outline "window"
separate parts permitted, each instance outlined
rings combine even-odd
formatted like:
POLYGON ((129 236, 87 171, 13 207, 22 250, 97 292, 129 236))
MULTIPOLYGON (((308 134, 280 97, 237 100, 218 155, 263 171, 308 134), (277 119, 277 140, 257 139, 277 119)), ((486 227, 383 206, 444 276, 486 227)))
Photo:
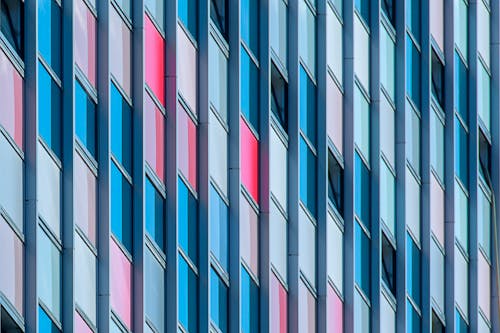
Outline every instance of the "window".
POLYGON ((406 119, 406 128, 407 142, 406 146, 408 159, 413 169, 417 175, 420 175, 420 139, 421 135, 420 130, 421 125, 420 124, 421 121, 420 116, 417 111, 414 110, 408 102, 407 105, 407 111, 408 113, 406 119))
POLYGON ((458 117, 455 117, 455 171, 463 186, 468 190, 468 175, 469 167, 468 160, 469 156, 468 149, 468 137, 467 133, 458 117))
MULTIPOLYGON (((15 225, 19 231, 23 232, 24 220, 24 193, 23 189, 24 185, 23 172, 24 174, 23 160, 4 135, 0 135, 0 154, 1 158, 0 169, 0 205, 2 209, 15 225)), ((51 181, 46 179, 47 183, 51 181)), ((39 180, 39 176, 37 176, 37 180, 39 180)), ((48 193, 47 188, 45 193, 48 193)))
POLYGON ((110 298, 111 296, 110 305, 114 313, 118 315, 119 317, 129 330, 132 326, 132 291, 133 287, 132 264, 122 250, 112 238, 110 242, 110 298))
POLYGON ((412 35, 418 44, 420 42, 421 28, 421 0, 409 0, 406 5, 406 18, 408 27, 410 30, 412 35))
POLYGON ((381 267, 382 273, 382 279, 394 296, 396 296, 396 252, 392 245, 384 234, 382 236, 382 242, 381 249, 382 253, 381 257, 382 263, 381 267))
POLYGON ((370 199, 370 192, 371 187, 370 182, 370 172, 364 163, 359 155, 355 152, 355 173, 354 177, 355 187, 355 214, 357 218, 361 220, 363 224, 369 229, 371 228, 370 219, 371 208, 370 199))
POLYGON ((331 76, 327 75, 326 107, 327 113, 327 134, 329 138, 332 142, 339 153, 342 154, 343 150, 343 96, 341 91, 339 87, 331 76))
POLYGON ((380 326, 385 333, 396 333, 396 314, 395 305, 387 299, 391 299, 383 292, 380 298, 380 326))
POLYGON ((178 15, 184 26, 189 32, 196 41, 198 34, 198 1, 194 0, 179 0, 178 3, 178 15))
POLYGON ((490 98, 491 93, 490 90, 490 78, 489 74, 483 64, 479 61, 478 68, 478 90, 477 105, 478 115, 480 120, 484 125, 487 130, 490 131, 490 120, 491 122, 490 113, 490 107, 491 103, 490 98))
POLYGON ((156 24, 160 27, 161 30, 164 30, 164 1, 162 0, 144 0, 144 4, 148 11, 154 19, 156 24))
POLYGON ((414 44, 411 38, 407 34, 406 43, 406 55, 407 59, 406 64, 406 91, 408 95, 418 110, 421 106, 421 70, 420 53, 414 44))
POLYGON ((431 36, 434 40, 440 50, 444 50, 444 0, 436 0, 429 3, 430 7, 429 11, 430 27, 431 36))
POLYGON ((147 14, 144 18, 144 43, 145 61, 144 59, 145 67, 145 81, 147 85, 160 104, 165 105, 165 41, 147 14))
POLYGON ((61 320, 61 290, 62 286, 61 279, 61 256, 59 251, 45 232, 41 227, 38 227, 37 250, 37 280, 38 296, 40 300, 52 314, 56 320, 61 320))
POLYGON ((241 97, 240 106, 241 112, 252 126, 255 131, 259 132, 259 73, 257 67, 246 51, 245 48, 241 47, 240 90, 241 97))
POLYGON ((97 40, 96 36, 97 26, 97 20, 93 13, 87 5, 87 2, 83 0, 77 0, 74 4, 74 56, 75 62, 84 74, 92 86, 96 88, 96 76, 97 72, 96 59, 97 54, 96 52, 97 40))
POLYGON ((210 244, 212 253, 224 270, 229 271, 228 239, 228 207, 213 186, 210 186, 210 244))
POLYGON ((362 290, 366 297, 371 298, 371 261, 370 240, 359 223, 355 223, 355 281, 359 288, 362 290))
POLYGON ((214 112, 210 112, 209 117, 209 156, 215 156, 218 158, 209 158, 209 173, 213 180, 217 185, 222 194, 228 196, 228 134, 226 129, 222 124, 219 118, 215 114, 214 112))
POLYGON ((354 15, 354 72, 356 77, 359 81, 361 86, 368 92, 370 88, 370 36, 369 29, 363 24, 361 19, 356 15, 354 15))
POLYGON ((17 235, 4 218, 0 215, 0 267, 2 267, 2 279, 0 282, 0 292, 14 305, 18 312, 22 314, 24 310, 24 253, 23 244, 17 235))
POLYGON ((444 183, 444 125, 441 119, 441 116, 433 108, 431 113, 430 111, 430 136, 432 144, 430 146, 431 164, 433 168, 436 172, 438 177, 439 177, 440 181, 444 183))
POLYGON ((241 155, 241 182, 252 198, 258 205, 259 201, 259 142, 252 132, 243 118, 240 118, 240 151, 245 152, 245 153, 241 155))
POLYGON ((363 297, 361 296, 359 292, 355 290, 354 295, 354 333, 370 333, 371 329, 370 330, 371 323, 370 312, 370 308, 363 297))
POLYGON ((150 250, 146 246, 145 251, 144 277, 145 281, 144 295, 145 311, 146 316, 149 320, 156 328, 158 332, 164 332, 165 302, 165 284, 164 269, 150 250))
POLYGON ((228 0, 210 0, 210 16, 212 21, 219 30, 226 40, 228 39, 228 27, 229 19, 228 12, 229 14, 228 0))
POLYGON ((422 332, 421 327, 421 320, 419 315, 409 300, 407 300, 406 305, 406 316, 407 324, 406 333, 417 333, 422 332))
POLYGON ((132 166, 132 111, 130 106, 113 83, 111 85, 111 109, 110 113, 111 127, 111 151, 113 155, 129 174, 131 174, 132 166))
POLYGON ((196 265, 198 260, 198 205, 196 199, 190 191, 182 179, 179 176, 178 183, 178 237, 179 245, 192 262, 196 265))
POLYGON ((469 241, 468 238, 469 228, 468 224, 469 214, 468 195, 464 191, 461 185, 455 180, 454 198, 455 214, 455 236, 458 241, 464 250, 468 252, 469 241))
POLYGON ((241 270, 241 333, 249 333, 258 332, 260 327, 259 320, 259 291, 257 285, 253 281, 251 277, 244 267, 242 265, 241 270))
POLYGON ((308 0, 300 0, 298 5, 299 7, 298 11, 299 37, 299 56, 313 77, 316 75, 316 27, 315 16, 306 1, 308 0))
POLYGON ((445 330, 443 325, 441 321, 434 311, 432 311, 432 333, 445 333, 445 330))
POLYGON ((316 169, 317 164, 316 157, 302 137, 300 139, 300 150, 299 154, 300 158, 299 166, 300 170, 300 199, 304 204, 312 215, 316 217, 317 185, 317 175, 316 177, 317 167, 316 169))
MULTIPOLYGON (((125 15, 127 17, 130 19, 131 19, 132 13, 132 1, 134 0, 113 0, 113 2, 117 4, 125 15)), ((93 1, 97 1, 95 0, 90 0, 93 1)))
POLYGON ((299 280, 298 311, 300 315, 298 321, 299 326, 297 331, 301 333, 310 332, 316 332, 317 328, 316 321, 316 299, 302 280, 299 280))
POLYGON ((210 79, 209 89, 210 101, 212 106, 222 118, 224 122, 227 122, 228 104, 228 61, 225 54, 222 51, 216 41, 212 38, 210 38, 209 43, 209 81, 210 79))
POLYGON ((300 128, 302 132, 307 138, 314 147, 316 145, 317 137, 317 128, 316 91, 315 86, 302 66, 300 68, 300 82, 299 86, 300 92, 299 102, 300 124, 300 128))
POLYGON ((145 201, 145 222, 146 230, 153 241, 157 244, 160 249, 164 251, 165 247, 165 207, 164 200, 160 193, 156 189, 152 183, 149 178, 146 178, 145 201))
POLYGON ((197 129, 196 125, 188 112, 184 108, 180 102, 178 107, 180 109, 177 113, 177 121, 178 159, 178 168, 196 192, 197 188, 197 133, 197 129))
POLYGON ((486 193, 480 185, 478 192, 478 231, 478 239, 479 245, 483 250, 489 259, 491 256, 491 225, 492 209, 490 201, 490 195, 486 193))
POLYGON ((370 5, 371 1, 369 0, 355 0, 355 8, 360 15, 362 19, 363 19, 367 26, 370 26, 370 5))
POLYGON ((382 11, 385 15, 390 23, 391 23, 394 28, 395 26, 395 0, 381 0, 381 7, 382 11))
POLYGON ((269 251, 270 261, 272 265, 283 281, 287 281, 288 243, 288 224, 286 219, 276 205, 274 201, 271 200, 269 222, 269 231, 270 239, 273 239, 273 246, 271 246, 269 251))
POLYGON ((288 116, 288 88, 287 83, 281 75, 276 67, 273 62, 271 72, 271 110, 282 127, 286 133, 287 132, 288 116))
POLYGON ((248 268, 255 276, 259 276, 259 222, 257 213, 247 199, 243 196, 240 200, 240 252, 242 260, 246 263, 248 268))
POLYGON ((287 2, 284 0, 271 0, 270 3, 270 43, 272 48, 278 57, 282 66, 286 68, 288 61, 288 17, 287 10, 288 12, 287 2))
POLYGON ((329 286, 327 293, 327 312, 328 316, 327 321, 327 332, 334 333, 342 333, 344 325, 343 324, 343 305, 342 301, 333 288, 329 286))
POLYGON ((178 308, 179 322, 183 327, 185 332, 194 333, 198 333, 198 288, 197 277, 183 257, 179 254, 178 273, 178 308))
POLYGON ((396 201, 396 182, 395 177, 390 169, 387 165, 384 160, 381 160, 380 165, 380 217, 394 237, 396 236, 396 207, 395 209, 396 201))
POLYGON ((430 220, 432 233, 434 234, 438 242, 444 247, 445 241, 445 195, 443 187, 440 184, 436 177, 432 172, 432 177, 430 177, 430 207, 431 213, 430 220))
POLYGON ((198 85, 198 51, 192 41, 188 36, 188 34, 181 26, 177 26, 177 59, 181 59, 183 60, 177 63, 177 73, 178 91, 180 96, 185 103, 187 109, 192 112, 192 114, 197 115, 198 113, 197 103, 198 85))
POLYGON ((284 211, 286 214, 288 207, 288 151, 284 142, 274 129, 270 129, 270 151, 269 155, 270 163, 270 177, 269 181, 270 185, 270 190, 276 200, 284 211))
POLYGON ((395 124, 396 120, 395 111, 390 103, 386 97, 382 94, 380 101, 380 110, 379 108, 380 116, 380 149, 385 158, 387 159, 388 165, 394 166, 396 165, 395 158, 396 153, 395 152, 396 147, 395 140, 396 135, 395 134, 396 128, 395 124))
POLYGON ((444 110, 444 66, 434 50, 432 48, 432 62, 431 67, 432 65, 431 82, 432 94, 435 99, 440 107, 444 110))
POLYGON ((458 309, 455 309, 455 327, 456 333, 468 333, 468 326, 464 319, 462 317, 458 309))
POLYGON ((219 332, 224 333, 228 331, 228 288, 213 268, 212 267, 210 275, 210 312, 211 320, 215 325, 218 329, 219 332))
POLYGON ((132 187, 128 181, 113 161, 111 164, 111 230, 114 235, 131 254, 132 252, 132 187))
POLYGON ((421 228, 421 186, 419 181, 407 165, 406 169, 405 182, 405 189, 406 193, 405 200, 405 216, 406 224, 414 237, 415 237, 416 242, 420 242, 421 228))
POLYGON ((61 121, 62 117, 61 110, 61 93, 60 89, 51 77, 43 65, 39 61, 38 68, 38 128, 39 134, 49 148, 59 157, 61 157, 61 121))
MULTIPOLYGON (((387 30, 381 24, 380 47, 380 77, 381 82, 387 93, 389 98, 394 102, 395 100, 395 56, 396 50, 395 43, 393 39, 387 30)), ((389 0, 382 0, 382 4, 385 1, 391 1, 389 0)))
MULTIPOLYGON (((458 113, 464 122, 468 122, 468 71, 465 65, 462 61, 458 53, 455 51, 455 73, 454 82, 455 92, 454 90, 455 98, 455 108, 458 113)), ((454 2, 458 1, 462 2, 462 0, 457 0, 454 2)))
POLYGON ((330 8, 332 7, 327 5, 327 63, 330 69, 333 73, 337 80, 342 84, 343 80, 343 27, 342 23, 339 19, 334 9, 330 8))
POLYGON ((445 293, 444 282, 445 284, 445 257, 440 247, 439 247, 434 239, 431 239, 430 252, 430 266, 431 296, 433 300, 441 311, 444 311, 445 293))
POLYGON ((299 207, 298 237, 299 239, 299 268, 304 277, 308 281, 312 288, 316 288, 316 274, 317 242, 316 238, 317 231, 316 226, 306 213, 302 207, 299 207))
MULTIPOLYGON (((43 309, 41 306, 38 306, 38 332, 41 333, 59 333, 59 331, 57 327, 52 321, 49 316, 43 309)), ((3 324, 3 317, 2 319, 2 326, 3 324)))
POLYGON ((24 1, 20 0, 0 0, 0 30, 3 34, 3 35, 11 45, 17 53, 19 57, 24 58, 24 1))
POLYGON ((163 113, 156 105, 148 93, 144 93, 144 117, 145 129, 144 133, 145 137, 145 159, 148 164, 156 174, 162 183, 164 181, 165 173, 165 117, 163 113))
MULTIPOLYGON (((110 42, 109 51, 110 53, 109 58, 114 60, 109 62, 111 75, 123 89, 126 95, 131 96, 131 83, 132 53, 131 49, 132 39, 132 34, 127 24, 123 20, 121 15, 117 11, 114 6, 110 6, 109 15, 109 44, 110 42)), ((119 0, 125 3, 131 0, 119 0)))
MULTIPOLYGON (((57 238, 61 240, 61 205, 62 180, 60 167, 41 143, 37 143, 37 173, 36 184, 37 186, 38 214, 46 224, 54 233, 57 238)), ((22 221, 18 221, 20 227, 21 225, 22 221)), ((13 175, 18 174, 19 171, 12 174, 13 175)), ((16 187, 15 192, 20 190, 16 187)), ((19 168, 22 164, 18 164, 19 168)))
POLYGON ((368 161, 370 160, 370 106, 368 101, 363 93, 359 87, 355 85, 354 100, 354 138, 355 144, 358 148, 365 159, 368 161))
MULTIPOLYGON (((460 52, 464 56, 464 60, 468 58, 468 7, 466 0, 454 0, 454 29, 455 43, 460 52)), ((480 39, 485 37, 483 35, 480 39)))
POLYGON ((78 81, 75 81, 75 118, 76 134, 78 138, 94 158, 96 158, 96 105, 88 95, 82 86, 78 81))
POLYGON ((337 160, 333 155, 331 151, 329 151, 328 156, 328 197, 335 207, 342 216, 343 210, 343 169, 340 165, 337 160))
POLYGON ((75 301, 80 310, 82 310, 95 326, 97 323, 97 268, 96 258, 93 253, 82 238, 75 232, 74 241, 75 241, 74 258, 75 296, 75 301))
POLYGON ((482 177, 488 187, 491 186, 491 147, 489 143, 484 135, 482 131, 479 131, 478 154, 479 152, 479 173, 482 177))
POLYGON ((490 14, 489 4, 489 0, 480 2, 477 3, 477 22, 478 26, 477 31, 477 45, 478 51, 488 67, 490 64, 490 14))
POLYGON ((287 320, 288 316, 287 309, 287 292, 278 279, 274 274, 271 274, 270 281, 270 332, 281 333, 287 333, 287 320))
POLYGON ((421 305, 421 264, 420 251, 409 234, 407 234, 406 245, 407 256, 406 263, 406 282, 407 286, 408 294, 412 299, 415 304, 420 307, 421 305))
POLYGON ((259 56, 259 3, 255 1, 251 0, 242 0, 240 3, 240 28, 241 38, 256 58, 260 57, 259 56))
POLYGON ((61 8, 55 0, 40 0, 38 3, 38 48, 39 52, 45 61, 57 75, 61 75, 61 45, 62 41, 61 22, 61 8))

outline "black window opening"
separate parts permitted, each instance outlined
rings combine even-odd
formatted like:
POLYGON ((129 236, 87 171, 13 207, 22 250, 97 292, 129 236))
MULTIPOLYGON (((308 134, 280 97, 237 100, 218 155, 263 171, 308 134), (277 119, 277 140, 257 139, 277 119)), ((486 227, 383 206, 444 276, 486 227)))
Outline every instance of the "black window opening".
POLYGON ((0 31, 21 58, 23 60, 24 46, 24 2, 20 0, 0 0, 0 31))
POLYGON ((328 197, 331 202, 335 207, 340 215, 343 216, 343 170, 341 166, 331 151, 329 151, 328 162, 328 197))
POLYGON ((491 186, 491 146, 482 132, 483 131, 479 131, 478 153, 479 155, 479 173, 483 178, 486 182, 489 187, 491 186))
POLYGON ((382 278, 388 288, 392 293, 395 297, 396 287, 396 253, 392 245, 384 234, 382 237, 382 278))
POLYGON ((288 112, 288 90, 287 83, 273 63, 271 73, 271 110, 279 122, 285 132, 287 132, 288 112))
POLYGON ((211 0, 210 11, 210 16, 212 21, 227 41, 228 37, 228 0, 211 0))
POLYGON ((393 0, 381 0, 381 6, 382 10, 393 27, 395 26, 395 1, 393 0))
POLYGON ((432 84, 432 93, 434 97, 441 107, 442 109, 444 105, 444 67, 439 58, 434 50, 432 50, 432 78, 431 76, 432 84))

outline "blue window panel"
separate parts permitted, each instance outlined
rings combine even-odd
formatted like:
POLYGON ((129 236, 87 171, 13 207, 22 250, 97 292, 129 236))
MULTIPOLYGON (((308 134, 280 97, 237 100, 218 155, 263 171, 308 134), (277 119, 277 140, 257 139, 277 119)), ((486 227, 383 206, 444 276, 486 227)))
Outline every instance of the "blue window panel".
POLYGON ((51 320, 50 318, 44 310, 39 306, 38 309, 38 333, 57 333, 61 332, 58 329, 51 320))
POLYGON ((461 315, 457 309, 455 309, 455 329, 456 333, 468 333, 468 326, 464 319, 463 319, 461 315))
POLYGON ((422 332, 421 327, 422 327, 421 323, 421 319, 419 315, 413 307, 413 306, 410 301, 407 300, 406 304, 407 326, 406 333, 418 333, 422 332))
POLYGON ((245 49, 241 46, 240 90, 241 97, 240 106, 241 112, 249 123, 250 123, 254 130, 259 131, 259 99, 258 70, 252 59, 250 57, 245 49))
POLYGON ((361 226, 357 222, 355 225, 355 281, 367 297, 370 298, 371 296, 371 267, 370 254, 371 256, 370 247, 370 241, 361 226))
POLYGON ((178 239, 180 247, 195 265, 197 265, 198 255, 198 208, 196 199, 181 178, 178 178, 178 185, 178 239))
POLYGON ((116 2, 123 12, 128 18, 131 18, 131 14, 132 0, 114 0, 112 1, 116 2))
POLYGON ((178 0, 178 15, 183 24, 187 29, 193 38, 196 40, 198 35, 198 8, 197 10, 198 2, 195 0, 178 0))
POLYGON ((39 51, 45 61, 52 69, 56 74, 60 75, 61 71, 61 43, 62 39, 61 28, 61 7, 57 4, 55 0, 38 0, 38 45, 39 51))
POLYGON ((259 332, 259 291, 257 285, 253 281, 251 277, 244 267, 242 265, 241 270, 241 333, 250 333, 259 332))
POLYGON ((421 28, 421 0, 408 0, 406 6, 406 16, 407 24, 415 40, 420 44, 421 28))
POLYGON ((300 153, 299 151, 300 159, 300 198, 307 208, 312 215, 316 217, 317 211, 317 178, 316 174, 317 170, 316 165, 317 165, 316 156, 312 152, 307 144, 301 136, 300 141, 300 153))
POLYGON ((355 213, 362 222, 364 226, 370 230, 371 226, 370 212, 371 208, 370 201, 370 173, 368 169, 361 158, 358 153, 355 153, 355 213))
POLYGON ((358 12, 364 21, 369 27, 370 25, 370 5, 371 1, 369 0, 355 0, 355 7, 358 12))
POLYGON ((213 186, 211 186, 210 195, 210 239, 211 251, 218 261, 222 268, 228 272, 228 207, 213 186))
POLYGON ((419 109, 421 108, 421 68, 420 54, 418 50, 409 36, 408 34, 406 37, 406 55, 407 59, 406 64, 406 89, 407 93, 413 102, 415 106, 419 109))
POLYGON ((38 128, 39 134, 51 150, 59 157, 61 157, 61 92, 59 88, 52 79, 50 75, 42 64, 40 62, 38 66, 39 71, 38 82, 38 128))
POLYGON ((250 49, 255 57, 259 58, 259 2, 254 0, 241 0, 240 5, 240 18, 241 38, 250 49))
POLYGON ((468 179, 469 181, 468 172, 468 137, 466 132, 460 121, 455 116, 455 170, 458 177, 467 190, 468 188, 468 179))
POLYGON ((179 255, 178 276, 178 299, 179 323, 190 333, 194 333, 198 332, 198 290, 197 277, 195 274, 181 255, 179 255))
POLYGON ((415 304, 420 307, 421 305, 421 260, 420 251, 413 241, 409 234, 407 234, 406 248, 407 252, 406 269, 407 267, 406 275, 406 279, 408 295, 412 298, 415 304))
POLYGON ((85 146, 92 156, 96 157, 96 106, 77 80, 75 83, 75 128, 76 134, 80 141, 85 146))
POLYGON ((316 90, 314 84, 309 77, 307 73, 301 65, 300 68, 300 102, 299 106, 300 120, 300 129, 306 136, 311 143, 316 147, 317 135, 317 129, 316 90))
POLYGON ((218 274, 211 268, 210 281, 210 314, 212 322, 216 325, 220 332, 223 333, 227 332, 228 328, 228 288, 220 278, 218 274))
POLYGON ((146 178, 145 220, 146 230, 151 238, 153 239, 160 249, 164 251, 165 245, 164 238, 165 240, 165 215, 164 202, 163 198, 148 178, 146 178))
POLYGON ((115 164, 113 161, 111 164, 111 230, 114 235, 131 254, 132 252, 132 189, 130 184, 115 164))
POLYGON ((466 67, 461 58, 457 52, 455 52, 455 71, 454 75, 455 89, 454 96, 455 94, 455 108, 458 113, 461 117, 467 124, 468 120, 468 72, 466 67))
POLYGON ((132 111, 130 106, 113 83, 111 85, 111 151, 114 156, 129 173, 131 173, 132 165, 132 111))

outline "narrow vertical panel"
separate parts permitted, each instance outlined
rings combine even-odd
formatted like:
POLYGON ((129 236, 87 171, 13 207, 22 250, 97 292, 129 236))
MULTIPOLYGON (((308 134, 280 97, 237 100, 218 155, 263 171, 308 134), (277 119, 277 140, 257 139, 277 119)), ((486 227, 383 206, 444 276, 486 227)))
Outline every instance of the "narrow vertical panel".
POLYGON ((96 258, 81 237, 77 233, 74 237, 75 241, 74 261, 75 295, 75 302, 91 321, 97 327, 97 269, 96 258))
POLYGON ((381 295, 381 306, 380 313, 381 311, 380 320, 380 332, 389 333, 396 333, 396 314, 394 309, 393 309, 384 295, 381 295))
POLYGON ((259 163, 259 143, 258 141, 244 120, 240 117, 240 129, 241 173, 241 181, 254 200, 259 204, 259 181, 258 177, 259 163))
POLYGON ((328 314, 327 319, 327 328, 329 333, 343 333, 343 305, 342 301, 334 290, 330 285, 327 291, 327 310, 328 314))
POLYGON ((288 181, 287 183, 288 175, 288 151, 283 142, 273 128, 270 131, 270 151, 269 155, 270 163, 270 189, 271 191, 278 201, 281 207, 287 212, 288 208, 288 181))
POLYGON ((110 60, 110 71, 112 75, 119 83, 129 97, 131 96, 131 48, 132 36, 131 32, 116 11, 113 6, 110 6, 109 19, 110 60))
POLYGON ((240 248, 241 256, 246 263, 250 268, 255 276, 258 276, 258 264, 259 266, 258 257, 258 218, 257 214, 253 209, 249 202, 242 196, 240 199, 240 248))
POLYGON ((145 27, 145 79, 146 83, 153 92, 162 105, 165 106, 165 63, 164 59, 165 49, 165 41, 147 15, 146 14, 144 19, 145 27))
POLYGON ((226 197, 228 194, 228 135, 225 129, 212 111, 210 112, 209 125, 209 143, 210 141, 209 150, 209 163, 210 175, 215 181, 218 187, 226 197))
POLYGON ((74 215, 75 223, 95 247, 97 244, 96 226, 97 212, 97 179, 87 166, 80 155, 76 152, 75 156, 74 167, 74 215))
POLYGON ((333 282, 335 286, 340 293, 343 293, 343 269, 344 259, 343 238, 343 234, 337 224, 329 213, 327 215, 327 270, 329 277, 333 282))
POLYGON ((432 241, 431 239, 430 258, 431 296, 440 309, 444 314, 445 308, 445 258, 443 254, 433 239, 432 241))
POLYGON ((76 63, 86 76, 90 83, 95 87, 96 83, 96 19, 83 0, 77 0, 74 4, 74 57, 76 63))
POLYGON ((161 181, 164 181, 165 175, 165 118, 160 110, 156 106, 150 96, 146 92, 145 97, 145 106, 144 110, 145 122, 145 161, 149 164, 161 181))
POLYGON ((270 207, 269 230, 272 243, 270 247, 270 262, 284 281, 287 282, 288 278, 287 260, 288 256, 288 225, 287 221, 283 216, 275 204, 271 201, 270 207))
POLYGON ((482 254, 483 253, 478 253, 478 290, 479 306, 489 321, 491 318, 491 295, 492 297, 491 288, 491 273, 490 266, 482 254))
POLYGON ((316 246, 316 234, 317 232, 316 227, 309 218, 301 206, 299 210, 299 269, 305 276, 310 284, 316 289, 316 270, 317 266, 316 259, 317 261, 316 246))
POLYGON ((287 333, 287 293, 283 286, 274 274, 271 274, 270 289, 270 332, 277 333, 287 333))
POLYGON ((118 314, 120 318, 130 330, 132 327, 132 304, 131 299, 132 277, 132 266, 130 262, 113 239, 110 243, 110 289, 111 297, 110 304, 112 309, 118 314))
POLYGON ((468 289, 469 273, 469 266, 467 261, 462 254, 457 245, 455 245, 455 266, 454 273, 455 295, 455 299, 457 304, 466 316, 468 318, 469 287, 468 289))
POLYGON ((444 52, 444 0, 429 0, 430 8, 430 31, 432 36, 437 43, 441 51, 444 52))
POLYGON ((406 182, 405 186, 406 192, 406 202, 405 206, 406 216, 406 222, 409 228, 412 232, 417 241, 420 242, 421 236, 421 197, 420 193, 421 189, 419 184, 407 166, 406 171, 406 182))
POLYGON ((183 29, 179 26, 177 26, 177 59, 182 59, 178 63, 178 70, 177 74, 179 91, 185 101, 193 113, 197 115, 197 88, 198 76, 197 55, 197 51, 183 29))
POLYGON ((195 124, 187 113, 183 106, 179 103, 180 112, 177 113, 178 118, 177 122, 178 128, 178 138, 179 144, 178 155, 178 162, 179 168, 183 174, 188 180, 192 187, 196 190, 197 186, 197 129, 195 124))
POLYGON ((36 254, 37 260, 37 281, 38 297, 57 320, 61 321, 62 311, 62 305, 61 290, 62 286, 61 281, 61 255, 59 251, 45 232, 41 227, 38 227, 37 244, 36 254))
POLYGON ((431 230, 439 241, 439 242, 444 248, 445 244, 445 212, 444 214, 445 195, 443 190, 433 174, 431 174, 430 195, 430 210, 431 230))
POLYGON ((299 302, 298 306, 299 320, 299 324, 298 333, 312 333, 316 332, 316 300, 306 286, 303 281, 299 281, 299 302))
POLYGON ((76 311, 74 315, 75 316, 75 320, 74 321, 75 327, 74 332, 77 333, 93 333, 93 332, 82 318, 76 311))
POLYGON ((360 81, 365 90, 369 92, 370 68, 370 37, 364 26, 364 25, 356 15, 354 15, 354 71, 356 76, 360 81))
POLYGON ((0 49, 0 101, 2 101, 2 105, 0 115, 0 125, 3 126, 12 137, 20 148, 23 149, 23 91, 23 80, 10 61, 4 53, 0 49))
POLYGON ((343 97, 342 93, 338 87, 333 79, 329 76, 327 76, 327 94, 326 98, 327 118, 327 133, 330 138, 337 149, 342 155, 343 152, 343 97))

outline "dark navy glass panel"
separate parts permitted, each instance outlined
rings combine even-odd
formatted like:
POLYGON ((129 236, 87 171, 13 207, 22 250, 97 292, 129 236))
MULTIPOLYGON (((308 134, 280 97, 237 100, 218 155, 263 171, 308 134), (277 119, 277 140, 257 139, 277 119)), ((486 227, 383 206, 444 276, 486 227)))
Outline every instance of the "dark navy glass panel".
POLYGON ((254 63, 244 48, 241 46, 240 83, 241 97, 240 106, 241 112, 249 123, 250 123, 254 130, 259 131, 259 100, 258 77, 258 70, 254 63))
POLYGON ((55 0, 38 0, 38 45, 39 51, 44 60, 45 60, 56 74, 60 75, 61 71, 61 43, 62 39, 61 28, 61 7, 57 4, 55 0))
POLYGON ((467 69, 465 65, 462 61, 458 53, 455 51, 455 74, 454 81, 455 93, 454 91, 455 99, 455 106, 456 110, 460 115, 463 120, 467 123, 468 121, 468 73, 467 69))
POLYGON ((39 306, 38 309, 38 333, 59 333, 59 331, 45 311, 39 306))
POLYGON ((59 157, 61 157, 61 93, 59 88, 55 83, 43 65, 40 62, 38 66, 39 71, 38 82, 38 126, 39 134, 51 150, 59 157))
POLYGON ((212 322, 216 325, 220 332, 223 333, 227 332, 228 328, 228 288, 220 278, 218 274, 211 268, 210 283, 210 314, 212 322))
POLYGON ((456 116, 455 118, 455 167, 456 173, 458 177, 467 190, 468 188, 468 179, 469 181, 468 172, 468 136, 464 128, 456 116))
POLYGON ((307 208, 312 215, 316 217, 317 203, 317 179, 316 156, 312 152, 307 144, 301 136, 300 141, 300 163, 299 167, 300 171, 300 198, 307 208))
POLYGON ((229 10, 228 5, 230 0, 210 0, 210 16, 212 21, 227 41, 228 33, 229 15, 228 17, 229 10))
POLYGON ((340 214, 343 215, 343 178, 344 173, 341 166, 330 150, 328 156, 328 197, 330 201, 340 214))
POLYGON ((131 175, 132 167, 132 111, 130 106, 113 83, 111 85, 111 151, 115 157, 127 171, 131 175))
POLYGON ((197 10, 198 2, 195 0, 178 0, 178 15, 180 19, 192 36, 196 41, 198 34, 198 8, 197 10))
POLYGON ((316 90, 314 85, 307 73, 301 65, 300 70, 300 103, 299 107, 300 119, 300 129, 306 136, 313 146, 316 146, 317 136, 317 121, 316 98, 316 90))
POLYGON ((259 56, 259 2, 254 0, 241 0, 240 5, 240 28, 241 38, 250 49, 254 56, 258 58, 259 56))
POLYGON ((198 291, 197 278, 195 274, 181 255, 179 255, 178 276, 178 299, 179 323, 190 333, 198 333, 198 291))
POLYGON ((407 34, 406 43, 406 55, 407 59, 406 64, 406 87, 407 93, 417 108, 420 109, 421 105, 421 70, 420 53, 413 43, 413 42, 407 34))
POLYGON ((421 0, 409 0, 406 4, 406 16, 407 24, 413 36, 418 43, 420 43, 421 29, 421 0))
POLYGON ((407 286, 408 294, 413 300, 417 306, 421 306, 421 264, 420 251, 414 243, 412 239, 408 233, 407 235, 407 258, 406 262, 407 270, 406 274, 407 280, 407 286))
POLYGON ((259 332, 259 293, 257 285, 253 281, 251 277, 244 267, 242 265, 241 270, 241 333, 250 333, 259 332))
POLYGON ((210 195, 210 236, 211 252, 217 259, 222 268, 228 272, 228 208, 227 206, 213 186, 211 186, 210 195))
POLYGON ((121 172, 113 161, 111 164, 111 230, 114 235, 129 252, 132 253, 132 189, 130 183, 123 176, 121 172))
POLYGON ((360 225, 357 223, 355 223, 355 281, 367 297, 370 298, 371 296, 371 275, 370 270, 371 266, 370 255, 370 241, 360 225))
POLYGON ((364 226, 370 230, 371 226, 370 213, 370 187, 370 175, 369 171, 364 162, 361 158, 358 153, 355 153, 355 212, 358 217, 362 222, 364 226))
POLYGON ((92 156, 96 157, 96 106, 78 81, 75 81, 75 126, 76 134, 80 141, 85 146, 92 156))
POLYGON ((407 326, 406 333, 418 333, 422 332, 421 327, 421 319, 419 315, 413 307, 413 306, 410 301, 407 300, 406 304, 407 308, 407 326))
POLYGON ((364 21, 369 27, 370 23, 370 0, 355 0, 355 7, 358 12, 364 21))
POLYGON ((24 59, 24 1, 18 0, 0 0, 0 30, 5 38, 9 42, 21 59, 24 59))
POLYGON ((178 240, 180 246, 184 252, 195 265, 197 265, 198 255, 198 210, 196 198, 195 198, 181 178, 178 178, 178 185, 178 240))
POLYGON ((164 202, 163 198, 148 178, 146 178, 146 188, 145 211, 145 220, 146 230, 151 238, 153 239, 160 249, 164 250, 165 246, 164 240, 165 230, 165 215, 164 202))

